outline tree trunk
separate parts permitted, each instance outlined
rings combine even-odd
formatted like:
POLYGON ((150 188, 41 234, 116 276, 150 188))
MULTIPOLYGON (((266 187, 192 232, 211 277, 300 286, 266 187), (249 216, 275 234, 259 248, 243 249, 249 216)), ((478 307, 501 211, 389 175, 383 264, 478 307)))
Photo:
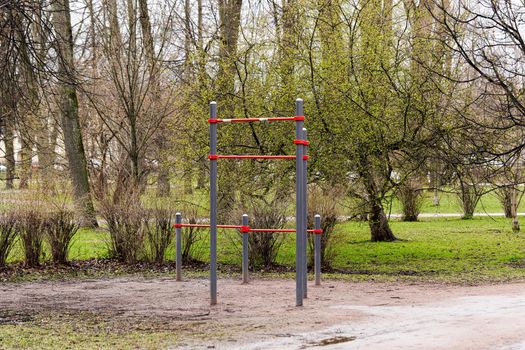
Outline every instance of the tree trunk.
POLYGON ((509 186, 504 186, 497 190, 496 191, 497 195, 501 204, 503 208, 504 212, 506 218, 511 218, 513 217, 512 208, 512 188, 509 186))
MULTIPOLYGON (((160 101, 160 89, 158 71, 157 58, 155 52, 153 34, 152 36, 151 24, 147 0, 138 0, 139 13, 139 17, 143 39, 143 44, 149 68, 149 83, 155 110, 161 110, 155 104, 156 101, 160 101)), ((160 126, 157 131, 154 140, 156 147, 156 157, 158 161, 157 184, 157 196, 163 197, 170 195, 170 178, 168 154, 166 151, 168 139, 166 135, 167 129, 165 126, 160 126)), ((164 117, 159 123, 165 124, 164 117)))
POLYGON ((518 232, 520 231, 520 227, 518 217, 518 208, 517 191, 515 187, 516 186, 513 186, 511 192, 511 208, 512 224, 512 228, 513 232, 518 232))
POLYGON ((388 220, 382 205, 380 201, 377 198, 372 200, 370 204, 369 225, 371 232, 371 241, 376 242, 387 242, 393 241, 397 240, 389 226, 388 220))
POLYGON ((13 182, 15 175, 15 166, 14 141, 14 131, 12 125, 13 122, 11 113, 7 113, 5 116, 4 131, 5 158, 6 160, 6 176, 5 189, 13 189, 13 182))
POLYGON ((21 148, 19 153, 20 157, 19 168, 20 169, 19 174, 20 181, 19 182, 19 189, 29 189, 29 181, 31 169, 32 157, 32 153, 31 144, 28 139, 28 138, 21 129, 19 133, 20 137, 21 148))
POLYGON ((472 219, 474 215, 475 210, 481 196, 478 193, 474 185, 469 184, 465 182, 460 179, 460 191, 459 196, 463 209, 463 219, 472 219))
POLYGON ((78 109, 78 103, 75 78, 73 51, 73 41, 70 12, 69 0, 58 0, 53 3, 53 23, 57 37, 57 46, 59 55, 58 64, 58 72, 60 88, 60 109, 66 157, 68 161, 70 174, 73 187, 73 194, 77 211, 81 219, 82 225, 91 226, 97 226, 96 218, 93 203, 91 198, 86 159, 82 137, 78 109))
MULTIPOLYGON (((240 18, 242 6, 242 0, 219 0, 220 36, 219 65, 219 71, 217 79, 219 110, 220 115, 233 117, 235 112, 235 103, 234 99, 235 93, 235 64, 237 53, 238 39, 240 24, 240 18)), ((235 197, 235 186, 229 175, 236 170, 223 167, 219 167, 218 189, 219 193, 218 204, 218 219, 223 222, 227 222, 234 219, 230 217, 234 205, 235 197)), ((228 142, 232 140, 232 134, 223 133, 222 138, 223 142, 228 142)))
POLYGON ((366 191, 370 212, 368 216, 369 225, 371 233, 371 241, 375 242, 380 241, 384 241, 388 242, 397 240, 389 226, 388 219, 384 211, 382 201, 382 197, 374 178, 371 166, 366 156, 362 154, 360 157, 360 164, 359 171, 366 191))

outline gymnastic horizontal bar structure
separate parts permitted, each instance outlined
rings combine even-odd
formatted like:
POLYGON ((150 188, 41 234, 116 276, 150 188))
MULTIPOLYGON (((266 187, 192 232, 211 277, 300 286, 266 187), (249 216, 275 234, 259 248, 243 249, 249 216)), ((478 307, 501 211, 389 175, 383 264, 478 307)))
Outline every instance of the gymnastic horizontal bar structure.
POLYGON ((307 162, 309 158, 307 151, 309 144, 304 126, 305 121, 303 100, 299 98, 295 102, 295 115, 290 117, 244 118, 218 119, 217 104, 214 100, 209 105, 209 129, 210 145, 208 158, 210 162, 210 219, 209 224, 183 224, 181 214, 177 215, 175 227, 176 231, 176 244, 177 280, 181 279, 180 267, 182 259, 181 253, 182 241, 181 231, 183 227, 209 228, 210 250, 210 305, 217 305, 217 229, 237 229, 242 233, 243 249, 243 282, 248 283, 248 233, 296 233, 295 262, 296 306, 303 306, 303 298, 307 298, 307 239, 308 233, 314 233, 315 249, 316 273, 316 285, 320 280, 320 258, 321 236, 320 221, 316 215, 315 229, 307 229, 307 162), (248 224, 248 216, 243 214, 242 225, 222 225, 217 223, 218 189, 218 163, 219 159, 254 160, 295 160, 295 229, 267 229, 251 228, 248 224), (295 155, 217 155, 218 135, 218 125, 222 124, 245 123, 271 123, 282 122, 295 122, 295 136, 293 140, 295 147, 295 155))

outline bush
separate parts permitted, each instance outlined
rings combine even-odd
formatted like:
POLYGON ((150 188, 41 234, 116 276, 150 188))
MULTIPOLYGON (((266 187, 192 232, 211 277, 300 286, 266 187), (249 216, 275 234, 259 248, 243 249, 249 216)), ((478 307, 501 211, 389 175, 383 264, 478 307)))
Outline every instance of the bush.
POLYGON ((175 230, 173 226, 175 222, 175 215, 170 210, 157 208, 152 211, 152 219, 146 222, 146 235, 148 246, 148 259, 153 262, 162 263, 164 260, 166 250, 172 241, 174 236, 175 230))
MULTIPOLYGON (((335 251, 336 242, 334 234, 334 230, 337 223, 339 214, 338 203, 342 193, 345 193, 341 189, 332 187, 328 188, 324 188, 318 185, 311 185, 309 189, 308 216, 308 228, 314 228, 314 216, 318 213, 321 217, 321 228, 323 232, 321 235, 321 263, 323 268, 330 268, 336 256, 335 251)), ((314 233, 308 236, 310 255, 310 265, 313 266, 314 252, 314 233)))
POLYGON ((27 267, 35 267, 39 265, 42 252, 42 246, 47 227, 46 217, 41 211, 32 208, 32 209, 21 211, 18 217, 18 221, 15 226, 23 244, 24 254, 24 262, 27 267))
POLYGON ((123 262, 132 263, 137 262, 143 253, 144 243, 144 239, 147 228, 148 217, 147 213, 142 207, 139 200, 138 195, 128 195, 119 197, 118 201, 114 202, 107 198, 101 202, 101 214, 107 223, 108 229, 110 236, 109 248, 111 256, 116 258, 123 262))
MULTIPOLYGON (((286 222, 285 200, 278 196, 270 200, 252 198, 248 203, 249 207, 247 210, 250 220, 250 226, 256 228, 269 229, 271 228, 280 229, 284 227, 286 222)), ((268 267, 274 265, 279 250, 284 240, 284 235, 281 233, 254 233, 249 235, 249 251, 250 261, 254 267, 268 267)))
POLYGON ((16 217, 14 213, 9 212, 7 213, 0 214, 0 267, 5 266, 6 261, 9 254, 12 248, 16 241, 17 236, 15 228, 16 222, 16 217))
MULTIPOLYGON (((204 236, 201 234, 206 230, 202 228, 189 227, 182 230, 182 260, 183 264, 191 263, 191 262, 199 260, 200 253, 198 248, 202 248, 199 243, 203 240, 204 236)), ((189 221, 187 223, 196 224, 198 220, 197 209, 195 208, 188 208, 190 209, 185 209, 184 213, 186 213, 185 218, 189 221)))
POLYGON ((73 211, 63 208, 61 208, 48 214, 45 232, 51 249, 52 258, 55 263, 66 264, 70 245, 74 236, 77 232, 80 226, 76 223, 73 211))

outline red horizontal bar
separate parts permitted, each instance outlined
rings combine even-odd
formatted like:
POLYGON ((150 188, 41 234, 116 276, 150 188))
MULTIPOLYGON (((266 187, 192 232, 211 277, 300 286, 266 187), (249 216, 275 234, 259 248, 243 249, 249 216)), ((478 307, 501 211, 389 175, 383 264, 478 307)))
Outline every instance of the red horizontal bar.
POLYGON ((321 229, 310 229, 308 230, 307 231, 307 232, 312 233, 318 234, 322 234, 323 232, 323 230, 321 229))
POLYGON ((294 229, 251 229, 250 227, 250 232, 261 233, 269 233, 273 232, 280 233, 292 233, 297 231, 294 229))
MULTIPOLYGON (((268 233, 272 232, 281 233, 293 233, 297 231, 294 229, 251 229, 250 227, 250 232, 261 233, 268 233)), ((310 233, 322 234, 322 230, 310 229, 306 231, 310 233)))
POLYGON ((207 157, 211 160, 220 159, 295 159, 296 157, 297 156, 279 155, 211 155, 207 157))
MULTIPOLYGON (((204 228, 208 228, 211 226, 208 224, 174 224, 173 226, 176 228, 189 227, 204 228)), ((241 229, 245 226, 235 225, 217 225, 217 228, 234 229, 241 229)))
POLYGON ((209 119, 208 122, 211 123, 232 123, 255 122, 264 122, 287 121, 304 121, 305 117, 303 116, 295 116, 293 117, 281 117, 259 118, 245 118, 223 119, 209 119))
MULTIPOLYGON (((239 229, 243 233, 253 232, 256 233, 293 233, 297 231, 294 229, 253 229, 249 226, 237 225, 217 225, 217 228, 232 229, 239 229)), ((201 228, 209 228, 211 224, 183 224, 182 223, 172 225, 176 228, 190 227, 201 228)), ((323 230, 310 229, 306 232, 320 234, 323 232, 323 230)))

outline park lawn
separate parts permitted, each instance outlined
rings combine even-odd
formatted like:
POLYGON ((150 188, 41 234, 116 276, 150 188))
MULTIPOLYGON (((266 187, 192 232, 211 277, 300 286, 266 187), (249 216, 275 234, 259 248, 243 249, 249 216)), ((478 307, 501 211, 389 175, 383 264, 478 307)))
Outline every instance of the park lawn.
MULTIPOLYGON (((477 283, 525 279, 525 233, 517 234, 511 232, 509 219, 482 217, 469 220, 457 218, 425 218, 418 222, 403 222, 396 220, 391 220, 391 227, 399 240, 395 242, 371 242, 367 222, 344 222, 337 226, 334 235, 332 270, 328 271, 330 277, 345 278, 356 280, 377 280, 381 281, 404 279, 432 282, 477 283)), ((75 238, 70 250, 70 259, 77 260, 108 257, 108 234, 102 229, 95 230, 81 229, 75 238)), ((240 266, 241 254, 239 234, 231 230, 219 230, 218 260, 220 264, 240 266)), ((277 263, 292 270, 295 263, 295 245, 294 234, 286 234, 277 257, 277 263)), ((204 262, 208 261, 209 244, 207 231, 201 231, 202 238, 194 247, 194 257, 204 262)), ((22 260, 21 248, 17 247, 10 257, 10 262, 22 260)), ((174 260, 174 245, 173 242, 165 255, 170 262, 174 260)))
POLYGON ((127 322, 118 318, 102 317, 98 315, 87 313, 76 313, 70 315, 66 313, 55 314, 51 313, 37 313, 22 321, 11 324, 0 324, 0 349, 123 349, 153 349, 168 348, 176 345, 179 339, 177 330, 169 329, 162 325, 158 326, 150 322, 127 322))
MULTIPOLYGON (((411 222, 391 221, 391 226, 399 241, 393 242, 371 242, 367 222, 346 222, 337 226, 334 236, 334 255, 330 277, 345 278, 356 280, 388 280, 407 279, 432 282, 475 283, 492 282, 525 279, 525 235, 511 233, 509 220, 502 218, 489 218, 485 217, 466 220, 455 218, 426 219, 419 222, 411 222)), ((288 240, 278 257, 280 263, 293 265, 294 260, 294 242, 288 240)))
MULTIPOLYGON (((456 194, 447 192, 440 192, 439 196, 440 200, 439 206, 433 206, 433 193, 429 191, 425 191, 423 194, 423 201, 421 209, 421 213, 432 214, 462 214, 462 209, 461 204, 456 194)), ((503 211, 502 206, 495 192, 490 192, 483 195, 478 204, 475 212, 480 213, 502 213, 503 211)), ((398 214, 402 213, 402 206, 397 198, 388 197, 385 203, 385 211, 389 212, 393 214, 398 214)), ((521 201, 518 208, 518 212, 525 212, 525 201, 521 201)))

